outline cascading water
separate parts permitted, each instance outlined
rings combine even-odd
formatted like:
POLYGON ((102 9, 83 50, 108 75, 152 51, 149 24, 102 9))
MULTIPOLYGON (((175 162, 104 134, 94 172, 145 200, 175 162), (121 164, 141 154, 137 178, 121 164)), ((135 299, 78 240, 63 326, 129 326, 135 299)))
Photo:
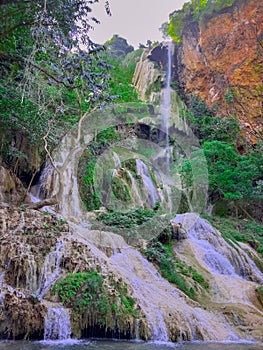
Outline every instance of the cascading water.
POLYGON ((43 299, 43 298, 45 294, 50 288, 55 281, 56 281, 59 276, 60 272, 60 265, 62 254, 62 250, 64 246, 64 243, 58 239, 55 250, 51 251, 46 257, 40 272, 39 286, 36 292, 36 294, 39 300, 43 299))
POLYGON ((138 187, 136 181, 133 176, 131 172, 128 170, 126 171, 131 181, 131 187, 134 198, 135 203, 140 207, 143 207, 143 201, 138 190, 138 187))
POLYGON ((170 157, 169 136, 169 121, 170 117, 171 95, 171 89, 170 85, 171 85, 172 63, 172 42, 170 41, 168 42, 167 43, 167 58, 166 77, 166 81, 163 98, 161 109, 162 111, 163 124, 163 128, 165 133, 165 168, 166 174, 169 174, 170 168, 170 157))
MULTIPOLYGON (((25 260, 27 264, 27 266, 25 272, 22 277, 25 278, 25 288, 32 293, 35 293, 37 288, 37 265, 33 254, 30 246, 24 244, 20 244, 18 251, 18 255, 21 260, 25 260)), ((18 273, 16 277, 17 281, 16 284, 18 288, 19 286, 19 281, 21 277, 21 273, 18 273)))
POLYGON ((41 173, 40 178, 37 185, 32 186, 30 192, 31 196, 31 200, 35 202, 39 201, 39 199, 45 198, 48 194, 49 189, 53 187, 52 180, 53 182, 53 173, 54 169, 51 165, 47 164, 41 173))
POLYGON ((121 161, 117 153, 115 152, 113 152, 113 156, 115 164, 115 169, 117 170, 121 168, 121 161))
POLYGON ((147 166, 142 160, 138 159, 136 159, 136 162, 137 174, 141 176, 143 181, 144 186, 146 190, 146 195, 148 195, 148 201, 147 199, 148 204, 150 207, 154 207, 155 203, 159 200, 159 197, 155 187, 151 178, 149 170, 147 166))
POLYGON ((50 340, 65 340, 70 339, 71 333, 71 329, 70 316, 68 310, 67 310, 61 306, 57 306, 59 307, 52 307, 48 308, 45 323, 44 335, 44 339, 45 341, 50 340))
POLYGON ((189 305, 187 302, 184 294, 165 280, 161 276, 154 266, 150 263, 136 250, 130 247, 122 248, 120 253, 113 255, 110 259, 110 263, 113 264, 114 268, 122 277, 127 284, 131 286, 134 295, 146 317, 152 329, 152 338, 158 341, 167 342, 170 338, 169 331, 167 323, 180 329, 180 334, 177 334, 177 341, 184 340, 195 340, 200 339, 207 340, 212 339, 217 340, 224 339, 233 340, 238 338, 227 324, 226 325, 218 318, 206 311, 201 309, 198 304, 192 303, 188 299, 189 305))
POLYGON ((206 220, 202 219, 197 214, 181 214, 176 216, 173 222, 179 223, 185 226, 186 224, 188 238, 195 247, 199 260, 205 268, 213 274, 219 274, 233 277, 246 278, 246 276, 253 276, 253 280, 263 283, 263 275, 252 260, 243 250, 239 248, 236 244, 232 243, 232 246, 223 239, 220 233, 211 226, 206 220))
MULTIPOLYGON (((183 240, 174 250, 178 258, 188 264, 197 264, 193 266, 201 267, 210 274, 209 280, 211 297, 212 303, 219 304, 233 304, 235 309, 236 305, 242 305, 242 310, 247 308, 247 313, 255 313, 259 315, 263 313, 257 307, 253 298, 253 294, 259 283, 263 283, 263 275, 252 260, 244 250, 232 241, 231 245, 226 242, 218 231, 211 226, 209 222, 201 218, 196 214, 190 213, 177 215, 173 221, 182 225, 187 232, 187 239, 183 240)), ((240 321, 235 321, 238 327, 240 321)), ((235 320, 239 319, 238 312, 235 320)))
MULTIPOLYGON (((79 156, 84 148, 83 139, 91 140, 95 129, 97 134, 106 125, 118 125, 114 121, 107 124, 105 115, 105 125, 94 118, 88 121, 87 125, 81 125, 82 134, 82 141, 73 133, 64 138, 60 148, 54 155, 55 165, 60 169, 60 177, 53 169, 50 187, 49 196, 61 190, 59 194, 59 209, 65 219, 70 221, 74 219, 75 225, 71 223, 72 233, 89 245, 91 254, 100 266, 102 273, 106 274, 112 272, 123 279, 130 287, 131 292, 146 317, 145 324, 152 329, 152 339, 163 341, 174 340, 236 340, 239 333, 238 327, 233 331, 226 319, 217 308, 215 313, 201 309, 199 304, 191 300, 174 286, 161 277, 156 268, 146 260, 142 256, 137 250, 130 247, 119 236, 102 232, 93 232, 83 225, 81 214, 81 204, 78 193, 77 178, 77 167, 79 156), (112 246, 113 254, 109 257, 103 253, 103 247, 112 246)), ((210 272, 217 284, 221 281, 217 276, 225 278, 231 289, 233 280, 242 281, 249 274, 255 279, 255 273, 248 270, 247 264, 243 264, 246 259, 241 258, 241 254, 235 249, 225 248, 218 236, 211 235, 197 236, 195 232, 188 230, 188 240, 195 255, 202 268, 210 272), (218 240, 218 247, 214 244, 218 240)), ((39 299, 43 298, 46 292, 61 273, 60 266, 63 244, 58 242, 55 250, 47 256, 42 268, 38 290, 39 299)), ((172 44, 168 43, 167 73, 162 115, 165 133, 166 171, 169 175, 170 167, 169 128, 171 67, 172 44)), ((160 197, 157 192, 150 175, 149 170, 143 161, 136 159, 137 174, 141 176, 150 204, 153 207, 160 197)), ((61 309, 52 308, 48 313, 45 339, 58 339, 61 325, 57 325, 59 319, 64 317, 61 309)), ((232 299, 232 293, 229 299, 225 296, 214 296, 217 302, 231 303, 232 299)), ((118 155, 114 155, 116 175, 121 167, 118 155)), ((201 224, 194 230, 204 232, 201 224)), ((255 285, 250 284, 248 290, 255 290, 255 285)), ((237 302, 246 302, 245 296, 237 302)), ((65 338, 69 337, 70 331, 67 329, 65 338)), ((258 274, 257 279, 261 281, 262 277, 258 274)), ((212 292, 217 289, 211 286, 212 292)), ((190 252, 189 248, 185 255, 190 252)), ((179 246, 184 242, 180 242, 179 246)))

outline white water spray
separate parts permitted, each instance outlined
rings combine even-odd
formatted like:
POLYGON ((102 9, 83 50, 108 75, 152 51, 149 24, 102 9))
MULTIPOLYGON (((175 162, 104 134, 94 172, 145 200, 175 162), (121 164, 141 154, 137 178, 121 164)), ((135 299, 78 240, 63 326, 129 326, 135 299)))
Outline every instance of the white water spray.
POLYGON ((71 330, 70 317, 68 310, 67 310, 61 306, 57 307, 54 307, 48 308, 47 314, 46 316, 44 334, 44 339, 45 341, 50 340, 65 340, 70 339, 71 334, 71 330))
POLYGON ((170 157, 169 136, 169 121, 170 117, 171 95, 171 89, 170 85, 171 85, 172 63, 172 42, 170 41, 168 42, 167 43, 167 61, 166 78, 166 82, 163 99, 162 106, 163 127, 165 132, 165 170, 168 175, 170 171, 170 157))
POLYGON ((147 193, 148 195, 148 204, 149 206, 154 207, 155 203, 159 200, 159 197, 155 187, 151 178, 149 170, 147 166, 142 160, 138 159, 136 159, 137 174, 141 176, 147 193))
POLYGON ((41 270, 38 291, 37 289, 36 295, 38 296, 39 300, 42 300, 45 294, 56 280, 59 276, 60 272, 60 263, 62 255, 62 249, 64 245, 62 241, 58 240, 55 250, 51 251, 46 257, 43 265, 41 270))

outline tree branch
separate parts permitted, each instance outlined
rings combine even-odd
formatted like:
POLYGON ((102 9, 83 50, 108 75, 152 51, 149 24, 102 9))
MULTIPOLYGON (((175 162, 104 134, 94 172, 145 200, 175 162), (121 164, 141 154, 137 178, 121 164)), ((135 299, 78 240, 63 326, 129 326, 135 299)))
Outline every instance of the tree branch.
POLYGON ((56 83, 61 84, 67 89, 69 90, 73 90, 77 88, 81 87, 81 85, 77 85, 73 86, 67 84, 63 81, 60 80, 55 76, 49 72, 44 68, 39 66, 35 63, 28 59, 17 56, 11 56, 2 51, 0 51, 0 59, 1 57, 1 56, 7 60, 12 61, 26 63, 41 72, 49 78, 55 81, 56 83))
POLYGON ((56 197, 51 197, 53 198, 48 198, 41 201, 40 202, 24 204, 30 209, 34 209, 37 210, 43 208, 45 206, 49 206, 58 204, 58 201, 56 197))
POLYGON ((51 155, 49 150, 48 149, 48 145, 47 138, 49 134, 51 129, 50 124, 47 131, 47 133, 43 136, 44 146, 45 150, 51 163, 53 167, 59 175, 60 173, 60 172, 56 165, 55 164, 53 159, 51 155))
POLYGON ((23 22, 16 25, 1 33, 0 35, 0 39, 1 39, 13 32, 15 30, 21 27, 24 27, 33 25, 37 23, 36 21, 31 21, 27 22, 23 22))

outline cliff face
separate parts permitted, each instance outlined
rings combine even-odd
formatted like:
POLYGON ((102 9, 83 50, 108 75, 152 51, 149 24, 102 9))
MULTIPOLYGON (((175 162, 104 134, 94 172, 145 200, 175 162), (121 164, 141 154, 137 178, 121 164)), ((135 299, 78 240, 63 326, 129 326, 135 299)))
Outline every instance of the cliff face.
POLYGON ((243 126, 243 132, 248 140, 253 142, 262 137, 263 125, 262 119, 263 115, 262 109, 263 89, 262 83, 263 71, 263 3, 255 0, 244 1, 236 1, 232 7, 224 9, 220 12, 204 19, 200 25, 192 23, 185 28, 181 44, 177 49, 177 75, 180 89, 186 94, 192 94, 199 95, 211 107, 217 107, 217 114, 223 117, 235 114, 243 126))
MULTIPOLYGON (((185 25, 181 44, 175 44, 172 63, 172 82, 179 90, 181 96, 187 104, 189 100, 189 95, 198 95, 209 107, 214 109, 217 115, 221 117, 236 116, 242 125, 242 133, 250 143, 254 143, 263 138, 263 18, 263 2, 252 0, 236 0, 233 5, 204 18, 200 24, 191 20, 185 25)), ((137 67, 133 81, 140 96, 144 100, 158 103, 152 92, 161 87, 165 78, 165 73, 167 58, 165 43, 153 48, 149 53, 146 49, 137 67), (145 93, 146 89, 151 90, 151 94, 145 93)))

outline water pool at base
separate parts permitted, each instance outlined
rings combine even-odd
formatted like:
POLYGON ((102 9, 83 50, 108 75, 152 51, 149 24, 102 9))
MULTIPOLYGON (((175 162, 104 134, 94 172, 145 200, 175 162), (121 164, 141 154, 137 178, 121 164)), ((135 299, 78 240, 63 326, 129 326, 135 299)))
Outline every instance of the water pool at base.
POLYGON ((111 341, 78 341, 71 340, 69 341, 49 341, 45 342, 9 341, 0 341, 0 350, 167 350, 171 349, 182 350, 263 350, 263 343, 255 343, 243 342, 239 343, 221 342, 217 343, 207 342, 168 343, 156 342, 133 342, 111 341))

